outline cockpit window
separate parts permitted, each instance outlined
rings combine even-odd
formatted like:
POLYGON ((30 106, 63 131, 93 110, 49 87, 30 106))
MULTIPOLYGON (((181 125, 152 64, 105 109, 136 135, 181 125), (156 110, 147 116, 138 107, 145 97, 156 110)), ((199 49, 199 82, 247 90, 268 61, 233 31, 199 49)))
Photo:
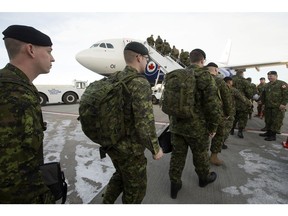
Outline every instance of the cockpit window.
POLYGON ((100 46, 100 47, 105 48, 106 48, 106 47, 105 43, 101 43, 100 46))
POLYGON ((106 44, 107 48, 114 48, 112 44, 108 43, 106 44))
POLYGON ((95 43, 97 44, 93 44, 91 47, 91 48, 96 47, 100 46, 99 45, 99 43, 95 43))

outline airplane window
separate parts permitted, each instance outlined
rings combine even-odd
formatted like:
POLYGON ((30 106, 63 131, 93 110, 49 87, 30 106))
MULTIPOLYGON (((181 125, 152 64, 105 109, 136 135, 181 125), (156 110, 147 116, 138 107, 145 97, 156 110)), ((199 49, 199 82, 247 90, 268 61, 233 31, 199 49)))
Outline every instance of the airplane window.
POLYGON ((105 48, 106 48, 106 47, 105 43, 101 43, 100 46, 100 47, 105 48))
POLYGON ((114 48, 112 44, 108 43, 106 44, 107 48, 114 48))
POLYGON ((94 47, 98 47, 99 45, 99 43, 95 43, 97 44, 93 44, 91 47, 91 48, 94 47))

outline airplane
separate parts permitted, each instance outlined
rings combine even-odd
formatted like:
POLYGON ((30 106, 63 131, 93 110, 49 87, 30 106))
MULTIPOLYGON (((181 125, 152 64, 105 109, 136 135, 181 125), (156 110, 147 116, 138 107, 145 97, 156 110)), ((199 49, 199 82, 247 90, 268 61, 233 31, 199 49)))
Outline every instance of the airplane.
MULTIPOLYGON (((177 62, 169 56, 163 56, 159 53, 152 47, 148 45, 147 41, 139 40, 128 38, 119 38, 117 39, 108 39, 99 41, 94 44, 88 49, 83 50, 76 54, 76 60, 83 66, 92 71, 104 76, 108 76, 113 73, 117 71, 121 70, 125 67, 125 63, 123 53, 124 48, 128 43, 132 41, 136 41, 142 43, 146 46, 149 51, 150 60, 146 67, 145 75, 149 82, 156 87, 157 84, 163 80, 164 74, 171 71, 175 69, 183 68, 183 64, 181 62, 177 62)), ((238 65, 228 65, 231 48, 231 40, 229 39, 219 61, 220 62, 213 61, 219 65, 219 72, 222 77, 231 76, 235 75, 235 70, 240 69, 255 68, 258 72, 261 67, 268 66, 281 65, 285 64, 288 69, 288 61, 267 62, 261 63, 248 64, 238 65)))
MULTIPOLYGON (((145 76, 151 85, 152 93, 152 104, 158 104, 162 94, 164 87, 162 83, 165 74, 172 71, 172 70, 184 68, 182 63, 173 59, 168 55, 164 56, 158 52, 152 47, 148 45, 147 41, 143 41, 129 38, 119 38, 117 39, 108 39, 99 41, 94 44, 88 49, 83 50, 76 54, 76 60, 83 66, 92 71, 104 76, 108 76, 116 71, 123 70, 126 64, 123 55, 123 50, 128 43, 135 41, 142 43, 146 46, 149 52, 150 61, 147 64, 145 72, 145 76)), ((235 69, 257 68, 258 72, 261 66, 281 65, 285 64, 288 69, 288 61, 278 62, 269 62, 252 64, 238 65, 233 66, 233 65, 228 66, 232 41, 229 39, 221 56, 219 62, 213 61, 219 65, 219 72, 218 76, 223 78, 227 76, 232 76, 236 74, 235 69)))

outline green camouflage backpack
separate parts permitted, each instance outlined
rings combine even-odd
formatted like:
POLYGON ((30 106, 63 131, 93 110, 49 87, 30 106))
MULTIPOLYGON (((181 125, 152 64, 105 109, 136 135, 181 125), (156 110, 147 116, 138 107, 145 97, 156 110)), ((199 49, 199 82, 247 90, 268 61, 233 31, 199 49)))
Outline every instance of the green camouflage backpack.
POLYGON ((100 80, 95 81, 88 86, 84 92, 81 98, 79 108, 79 118, 84 134, 94 142, 99 144, 106 150, 117 143, 119 140, 125 136, 124 113, 123 111, 124 99, 123 91, 129 92, 126 84, 130 81, 136 77, 139 77, 139 75, 131 75, 119 80, 117 77, 119 71, 106 78, 106 77, 100 80))
POLYGON ((163 112, 170 116, 175 116, 181 118, 189 118, 193 117, 193 112, 194 108, 196 81, 193 69, 177 69, 170 72, 165 75, 164 82, 164 89, 161 98, 160 103, 163 112))

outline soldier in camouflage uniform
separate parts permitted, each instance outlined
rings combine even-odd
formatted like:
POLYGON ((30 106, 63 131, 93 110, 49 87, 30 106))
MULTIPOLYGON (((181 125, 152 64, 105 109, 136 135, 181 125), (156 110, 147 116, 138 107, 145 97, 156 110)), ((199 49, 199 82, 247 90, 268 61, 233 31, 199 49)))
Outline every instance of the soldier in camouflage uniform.
POLYGON ((43 139, 45 126, 44 126, 37 88, 31 82, 40 74, 44 74, 49 73, 54 58, 51 54, 52 48, 52 43, 49 37, 41 32, 31 27, 27 26, 14 25, 9 27, 3 32, 5 45, 7 50, 10 61, 4 68, 0 70, 0 83, 1 87, 0 100, 0 193, 0 203, 42 204, 47 203, 55 203, 55 200, 50 190, 44 183, 39 170, 39 165, 43 164, 43 139))
POLYGON ((152 47, 154 47, 155 42, 153 36, 153 34, 151 34, 151 36, 147 38, 148 45, 152 47))
POLYGON ((190 54, 192 65, 188 68, 194 70, 196 81, 195 104, 193 109, 196 113, 193 118, 178 118, 174 116, 170 116, 171 142, 173 146, 173 150, 171 156, 169 173, 171 184, 171 196, 173 199, 177 198, 177 194, 182 186, 181 176, 185 165, 188 148, 191 149, 193 156, 193 163, 199 179, 199 186, 204 187, 208 184, 214 182, 217 177, 217 173, 209 171, 210 167, 208 150, 209 148, 209 137, 212 138, 215 136, 218 125, 218 122, 221 116, 220 111, 221 107, 219 101, 220 100, 217 87, 215 81, 210 74, 208 70, 203 68, 206 56, 205 52, 200 49, 193 49, 190 54))
POLYGON ((170 44, 166 41, 166 40, 165 38, 163 43, 162 50, 162 54, 165 56, 170 54, 171 50, 170 44))
POLYGON ((180 61, 180 63, 182 63, 184 67, 188 67, 191 63, 190 62, 189 56, 189 52, 185 51, 182 49, 181 48, 181 52, 179 57, 180 61))
POLYGON ((264 104, 265 114, 265 121, 267 129, 265 133, 259 135, 265 137, 265 141, 272 141, 276 140, 276 134, 278 130, 279 132, 283 124, 283 120, 285 116, 286 109, 286 105, 288 101, 288 86, 286 82, 277 79, 278 76, 276 71, 271 71, 267 73, 269 82, 266 84, 265 88, 260 97, 261 102, 264 104))
MULTIPOLYGON (((252 79, 253 78, 249 77, 245 79, 249 82, 253 93, 252 94, 254 99, 254 97, 256 95, 258 95, 258 91, 256 86, 253 82, 252 84, 252 79)), ((252 118, 252 114, 254 110, 253 101, 255 100, 253 99, 251 99, 252 103, 251 107, 250 108, 249 113, 248 115, 250 120, 252 118)))
POLYGON ((175 46, 174 44, 173 47, 171 51, 171 57, 176 61, 178 61, 179 55, 179 51, 175 46))
MULTIPOLYGON (((146 168, 147 164, 147 160, 144 153, 146 147, 153 154, 153 158, 157 160, 163 156, 163 152, 158 143, 158 139, 156 133, 152 102, 152 94, 149 82, 147 80, 144 76, 135 78, 127 84, 130 95, 125 96, 124 107, 124 118, 127 136, 119 143, 109 150, 107 152, 111 159, 116 170, 109 182, 103 198, 103 204, 113 204, 120 194, 123 192, 122 203, 137 204, 141 203, 146 194, 147 180, 146 168)), ((147 48, 143 44, 136 42, 132 42, 127 44, 124 50, 124 58, 127 65, 121 73, 120 72, 119 78, 135 74, 143 74, 149 57, 147 48)))
MULTIPOLYGON (((260 117, 262 119, 264 115, 263 106, 263 105, 259 99, 257 102, 257 115, 256 113, 255 117, 260 117)), ((265 82, 265 78, 263 77, 260 78, 260 83, 257 87, 257 89, 259 96, 261 95, 265 88, 266 83, 265 82)))
POLYGON ((243 108, 245 105, 248 109, 252 104, 251 101, 246 98, 239 90, 233 87, 233 81, 231 77, 225 77, 224 80, 226 83, 230 91, 232 102, 232 114, 230 118, 226 119, 225 126, 224 139, 224 143, 222 146, 223 149, 227 149, 228 147, 229 146, 225 145, 225 142, 228 138, 233 125, 234 119, 235 114, 236 116, 236 100, 237 100, 239 104, 241 101, 243 108))
POLYGON ((163 45, 163 41, 161 37, 158 35, 157 39, 155 41, 155 45, 156 51, 157 51, 162 54, 163 45))
POLYGON ((224 82, 222 78, 217 77, 218 73, 218 65, 212 62, 211 62, 205 67, 207 67, 211 75, 212 75, 216 82, 216 84, 218 88, 221 100, 219 101, 221 107, 220 111, 221 117, 219 120, 219 124, 216 133, 211 142, 210 152, 211 150, 210 162, 215 165, 219 166, 223 164, 223 161, 218 158, 218 153, 221 153, 223 142, 224 144, 225 129, 225 125, 227 120, 233 116, 232 109, 232 97, 229 89, 225 82, 224 82))
MULTIPOLYGON (((251 109, 244 104, 236 98, 236 113, 232 129, 231 128, 231 132, 232 136, 234 133, 234 129, 238 122, 238 134, 237 134, 239 138, 244 138, 243 131, 247 124, 249 111, 251 109)), ((251 100, 253 95, 253 91, 250 84, 249 83, 243 76, 245 69, 237 69, 236 71, 236 75, 232 76, 233 82, 233 86, 241 92, 247 99, 251 100)))

